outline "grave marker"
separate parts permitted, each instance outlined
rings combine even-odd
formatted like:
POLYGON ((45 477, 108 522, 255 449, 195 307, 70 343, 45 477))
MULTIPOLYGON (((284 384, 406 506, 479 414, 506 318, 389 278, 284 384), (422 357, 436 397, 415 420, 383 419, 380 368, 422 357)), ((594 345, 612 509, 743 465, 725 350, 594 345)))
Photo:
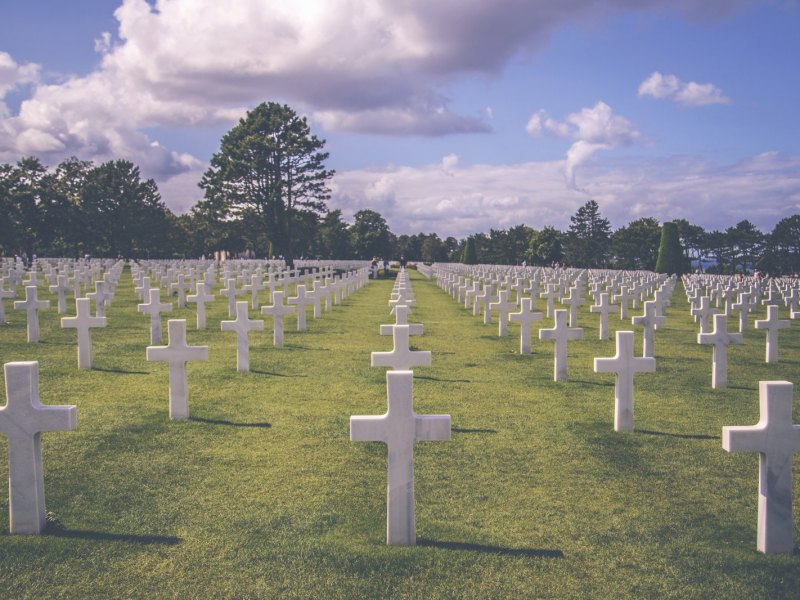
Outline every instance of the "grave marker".
POLYGON ((431 366, 431 351, 413 351, 409 349, 409 325, 393 325, 393 350, 390 352, 371 352, 371 367, 389 367, 394 370, 402 371, 409 370, 413 367, 418 366, 431 366))
POLYGON ((761 329, 766 330, 766 363, 773 363, 778 361, 778 339, 779 329, 790 328, 790 320, 779 320, 779 307, 776 305, 767 305, 768 314, 765 320, 756 320, 754 324, 756 330, 761 329))
POLYGON ((759 452, 759 484, 757 550, 764 553, 792 553, 794 549, 792 509, 792 458, 794 453, 800 451, 800 425, 794 425, 792 419, 792 383, 784 381, 760 381, 759 386, 760 420, 755 426, 722 427, 722 448, 729 452, 759 452))
POLYGON ((404 370, 386 372, 388 412, 380 416, 350 416, 350 441, 377 441, 385 443, 388 447, 387 492, 387 545, 415 545, 416 541, 413 454, 414 443, 421 441, 447 441, 451 437, 450 415, 418 415, 413 410, 413 372, 404 370))
POLYGON ((234 331, 237 335, 237 371, 241 371, 245 372, 249 371, 249 332, 257 330, 259 331, 264 329, 264 321, 250 319, 248 312, 248 305, 246 301, 238 301, 236 305, 236 319, 232 321, 221 321, 221 331, 234 331))
POLYGON ((567 379, 567 344, 569 340, 578 339, 582 337, 583 330, 579 328, 570 328, 567 324, 567 310, 563 309, 559 309, 554 312, 555 320, 554 327, 549 329, 539 329, 539 338, 543 340, 552 340, 555 342, 554 355, 554 381, 561 381, 567 379))
POLYGON ((650 357, 634 357, 634 333, 630 331, 616 331, 616 355, 611 358, 594 358, 594 372, 599 373, 611 372, 615 373, 615 405, 614 430, 620 432, 633 432, 634 414, 634 374, 638 372, 654 372, 656 367, 655 359, 650 357))
POLYGON ((36 286, 26 286, 26 299, 23 301, 14 301, 14 308, 18 310, 25 310, 27 318, 27 341, 30 343, 38 343, 40 336, 40 332, 38 314, 39 309, 49 308, 50 301, 43 301, 38 299, 38 291, 36 286))
POLYGON ((46 518, 41 446, 41 432, 74 430, 77 425, 76 406, 49 406, 40 404, 38 385, 38 362, 11 362, 4 365, 7 404, 0 409, 0 431, 8 436, 8 454, 10 530, 12 534, 39 534, 45 528, 46 518))
POLYGON ((78 356, 78 368, 85 369, 91 369, 92 365, 92 346, 91 341, 90 328, 106 327, 107 321, 106 317, 91 316, 90 298, 79 298, 75 300, 76 306, 76 317, 65 317, 61 318, 61 328, 73 328, 77 329, 78 356))
POLYGON ((146 360, 151 361, 166 361, 169 365, 169 415, 172 420, 188 419, 189 415, 188 400, 188 381, 186 363, 191 360, 208 360, 208 346, 189 346, 186 339, 186 320, 168 320, 168 334, 169 342, 167 346, 149 346, 146 350, 146 360))
POLYGON ((709 344, 713 345, 712 365, 712 388, 716 388, 727 387, 728 380, 727 375, 727 346, 731 344, 741 344, 743 340, 742 333, 729 333, 727 330, 727 314, 714 314, 714 330, 710 333, 702 333, 698 334, 697 339, 698 344, 709 344))

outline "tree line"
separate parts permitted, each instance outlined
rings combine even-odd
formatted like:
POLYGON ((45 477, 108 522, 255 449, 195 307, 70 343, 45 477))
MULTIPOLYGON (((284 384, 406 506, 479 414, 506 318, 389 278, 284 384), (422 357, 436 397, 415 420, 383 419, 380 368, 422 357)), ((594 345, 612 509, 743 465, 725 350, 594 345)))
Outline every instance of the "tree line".
MULTIPOLYGON (((522 224, 506 229, 493 229, 460 239, 429 233, 395 235, 381 214, 369 209, 359 210, 348 224, 339 210, 328 210, 329 182, 335 172, 326 168, 325 141, 312 134, 305 118, 297 115, 290 107, 270 102, 257 106, 224 136, 199 184, 205 195, 186 215, 175 215, 164 203, 153 179, 143 179, 137 166, 123 159, 97 164, 72 157, 50 170, 36 157, 23 157, 16 165, 0 164, 0 253, 48 256, 120 256, 126 258, 172 258, 209 256, 222 249, 233 255, 265 257, 340 259, 405 258, 410 261, 548 265, 559 264, 586 268, 655 269, 663 226, 654 217, 639 218, 614 231, 593 199, 577 209, 566 232, 547 225, 539 229, 522 224)), ((708 231, 683 219, 674 221, 684 256, 683 271, 699 267, 712 272, 729 273, 758 269, 772 273, 800 272, 800 214, 781 219, 772 231, 765 234, 746 219, 724 230, 708 231)))

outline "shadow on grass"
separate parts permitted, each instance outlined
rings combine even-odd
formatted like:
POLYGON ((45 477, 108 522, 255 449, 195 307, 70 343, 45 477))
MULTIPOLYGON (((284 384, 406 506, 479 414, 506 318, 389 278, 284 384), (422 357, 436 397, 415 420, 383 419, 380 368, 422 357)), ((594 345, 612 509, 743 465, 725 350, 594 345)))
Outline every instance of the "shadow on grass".
POLYGON ((265 428, 271 428, 271 423, 266 422, 258 423, 240 423, 219 419, 213 419, 191 416, 189 420, 208 424, 238 427, 265 428))
POLYGON ((442 382, 449 382, 453 383, 457 382, 466 383, 471 383, 471 380, 461 379, 447 379, 429 376, 416 375, 413 379, 422 380, 426 380, 442 382))
POLYGON ((563 552, 559 550, 537 549, 517 549, 498 546, 461 542, 455 542, 425 539, 417 539, 417 546, 433 547, 452 550, 462 550, 510 556, 520 556, 532 558, 564 558, 563 552))
POLYGON ((272 372, 261 370, 254 369, 250 369, 250 372, 259 374, 277 377, 296 378, 303 378, 308 377, 307 375, 297 374, 287 374, 272 372))
POLYGON ((451 431, 455 433, 487 433, 496 434, 498 430, 490 429, 481 429, 465 428, 451 427, 451 431))
POLYGON ((90 370, 96 371, 113 373, 124 374, 149 374, 149 372, 143 371, 138 371, 119 369, 107 368, 95 367, 90 370))
POLYGON ((745 390, 752 391, 757 391, 757 387, 748 386, 744 386, 728 385, 728 388, 733 389, 745 390))
POLYGON ((634 432, 648 435, 665 436, 686 439, 720 440, 721 436, 697 434, 686 434, 663 432, 648 430, 644 430, 636 429, 634 432))
POLYGON ((121 534, 106 532, 87 530, 75 530, 67 529, 56 525, 47 527, 44 532, 45 535, 55 537, 110 541, 117 541, 141 544, 144 545, 166 545, 171 546, 180 544, 184 540, 175 536, 121 534))

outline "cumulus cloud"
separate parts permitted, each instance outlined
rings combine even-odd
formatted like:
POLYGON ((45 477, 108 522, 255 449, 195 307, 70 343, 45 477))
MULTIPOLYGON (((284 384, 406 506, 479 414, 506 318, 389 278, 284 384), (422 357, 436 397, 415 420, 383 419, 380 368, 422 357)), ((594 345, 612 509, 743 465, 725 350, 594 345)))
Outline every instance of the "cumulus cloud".
POLYGON ((569 114, 562 123, 549 118, 544 110, 539 110, 532 115, 525 128, 528 134, 535 138, 542 137, 546 132, 561 137, 572 137, 575 141, 567 152, 564 171, 568 187, 576 190, 576 168, 588 160, 599 151, 632 145, 640 139, 641 135, 631 122, 624 117, 614 114, 612 108, 600 100, 593 108, 586 107, 575 113, 569 114))
POLYGON ((709 229, 728 227, 747 218, 767 232, 783 217, 800 212, 800 156, 786 157, 770 152, 730 165, 714 164, 692 156, 633 162, 604 158, 585 166, 589 182, 582 191, 565 187, 563 183, 564 161, 535 162, 509 165, 452 165, 446 173, 438 163, 418 168, 396 166, 340 172, 334 179, 331 207, 342 209, 346 220, 362 208, 371 208, 381 213, 395 234, 430 232, 461 238, 476 232, 486 232, 489 226, 507 228, 523 223, 538 229, 550 224, 564 231, 570 224, 570 216, 590 198, 598 201, 602 214, 610 219, 613 227, 620 227, 639 217, 652 216, 661 221, 683 218, 709 229))
POLYGON ((8 108, 3 100, 8 93, 17 88, 34 83, 39 80, 40 69, 39 65, 30 63, 24 65, 20 65, 16 63, 9 53, 0 51, 0 119, 8 114, 8 108))
POLYGON ((670 99, 683 106, 705 106, 719 104, 729 104, 732 100, 723 94, 721 90, 711 83, 701 84, 694 82, 685 83, 673 74, 664 75, 656 71, 640 84, 638 91, 639 97, 650 96, 657 99, 670 99))

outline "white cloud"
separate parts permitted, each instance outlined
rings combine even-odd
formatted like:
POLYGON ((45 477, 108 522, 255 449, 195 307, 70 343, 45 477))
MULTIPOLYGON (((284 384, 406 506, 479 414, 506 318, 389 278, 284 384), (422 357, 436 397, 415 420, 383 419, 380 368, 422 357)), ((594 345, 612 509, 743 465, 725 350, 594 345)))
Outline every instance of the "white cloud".
POLYGON ((565 231, 574 212, 589 199, 597 200, 603 213, 616 229, 639 217, 652 216, 661 221, 683 218, 709 229, 727 227, 748 218, 764 231, 769 231, 782 218, 800 212, 800 156, 782 157, 775 153, 766 153, 732 165, 717 165, 693 156, 657 159, 650 161, 620 162, 605 158, 585 166, 583 190, 567 188, 563 182, 564 161, 538 162, 507 165, 452 166, 446 173, 438 163, 419 168, 388 166, 384 168, 346 171, 336 174, 331 208, 341 208, 347 220, 360 208, 371 208, 382 214, 395 234, 437 232, 442 238, 450 235, 461 238, 476 232, 487 232, 489 226, 507 228, 523 223, 538 229, 550 225, 565 231))
POLYGON ((611 107, 600 100, 593 108, 585 107, 578 112, 567 115, 564 122, 559 122, 547 117, 545 110, 539 110, 530 117, 525 129, 534 138, 541 137, 547 132, 562 137, 572 137, 575 141, 567 152, 564 170, 567 185, 571 188, 576 189, 576 168, 588 160, 599 151, 632 145, 640 139, 641 135, 630 121, 622 116, 613 114, 611 107))
POLYGON ((9 53, 0 51, 0 119, 7 116, 9 112, 8 108, 3 100, 8 93, 17 88, 37 82, 40 74, 40 69, 39 65, 31 63, 20 65, 16 63, 9 53))
MULTIPOLYGON (((287 102, 330 129, 396 135, 414 134, 427 136, 488 131, 492 113, 476 107, 473 114, 455 114, 441 89, 468 74, 499 74, 512 57, 541 48, 555 29, 567 22, 607 18, 612 12, 668 8, 699 16, 725 13, 748 0, 712 0, 699 8, 695 0, 610 0, 602 6, 592 0, 576 0, 569 3, 467 0, 410 0, 403 2, 388 0, 240 0, 232 3, 204 0, 124 0, 114 13, 119 24, 117 32, 99 32, 94 46, 102 56, 101 67, 86 76, 38 87, 17 116, 0 113, 0 130, 7 134, 0 150, 0 160, 17 155, 25 147, 51 151, 53 161, 71 153, 94 159, 110 158, 112 153, 134 160, 164 161, 156 172, 171 174, 184 168, 182 158, 156 148, 146 160, 150 140, 141 130, 160 127, 185 127, 225 123, 266 98, 287 102)), ((32 80, 29 66, 18 68, 9 83, 6 54, 0 58, 0 97, 8 87, 32 80)), ((688 92, 687 101, 699 102, 697 92, 688 92)))
POLYGON ((672 74, 664 75, 659 72, 655 72, 639 85, 638 92, 639 97, 650 96, 659 99, 670 99, 684 106, 702 106, 731 103, 731 99, 723 94, 721 90, 711 83, 701 84, 694 82, 683 83, 679 78, 672 74))
POLYGON ((441 165, 443 170, 448 171, 454 168, 458 165, 460 158, 458 154, 453 153, 451 154, 445 155, 442 159, 441 165))

